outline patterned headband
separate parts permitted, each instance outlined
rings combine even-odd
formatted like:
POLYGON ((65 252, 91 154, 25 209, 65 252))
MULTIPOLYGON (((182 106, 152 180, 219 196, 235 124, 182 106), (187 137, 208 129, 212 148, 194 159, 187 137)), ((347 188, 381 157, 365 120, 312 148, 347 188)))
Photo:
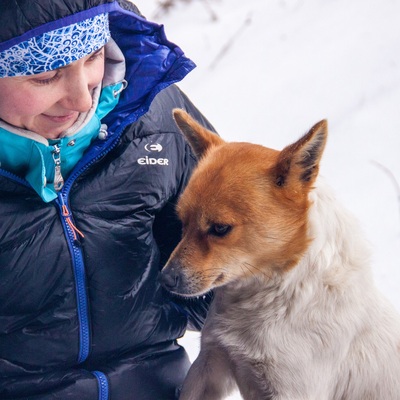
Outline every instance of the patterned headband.
POLYGON ((0 52, 0 78, 5 77, 24 76, 31 75, 53 70, 62 67, 82 58, 94 52, 104 46, 110 38, 108 14, 104 13, 74 24, 42 34, 20 43, 0 52))

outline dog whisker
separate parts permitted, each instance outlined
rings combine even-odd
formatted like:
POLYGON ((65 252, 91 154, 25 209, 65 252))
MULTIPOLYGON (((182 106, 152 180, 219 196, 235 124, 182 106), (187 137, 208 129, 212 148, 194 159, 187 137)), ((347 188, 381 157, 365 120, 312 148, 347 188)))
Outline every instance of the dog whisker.
POLYGON ((241 267, 244 267, 256 277, 260 276, 258 275, 262 275, 265 277, 269 279, 273 276, 272 275, 269 271, 266 271, 253 265, 249 263, 246 262, 241 264, 241 267))
POLYGON ((285 240, 281 238, 271 236, 267 235, 266 234, 265 238, 270 240, 274 240, 275 242, 282 243, 291 243, 291 240, 285 240))

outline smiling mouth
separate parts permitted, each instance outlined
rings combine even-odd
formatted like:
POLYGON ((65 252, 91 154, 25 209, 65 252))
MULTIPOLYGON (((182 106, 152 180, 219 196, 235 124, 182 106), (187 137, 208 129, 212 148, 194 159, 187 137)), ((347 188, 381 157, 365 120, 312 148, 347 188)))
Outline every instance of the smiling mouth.
POLYGON ((74 119, 75 118, 77 118, 76 113, 71 113, 71 114, 59 116, 53 116, 45 114, 41 114, 45 117, 53 122, 58 123, 63 123, 68 122, 74 119))

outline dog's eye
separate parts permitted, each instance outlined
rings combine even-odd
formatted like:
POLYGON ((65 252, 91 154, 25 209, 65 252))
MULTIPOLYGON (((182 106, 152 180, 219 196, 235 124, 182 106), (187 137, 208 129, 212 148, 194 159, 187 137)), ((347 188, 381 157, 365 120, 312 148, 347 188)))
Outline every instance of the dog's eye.
POLYGON ((209 234, 220 237, 222 237, 226 235, 232 230, 232 226, 231 225, 223 224, 212 224, 209 230, 209 234))

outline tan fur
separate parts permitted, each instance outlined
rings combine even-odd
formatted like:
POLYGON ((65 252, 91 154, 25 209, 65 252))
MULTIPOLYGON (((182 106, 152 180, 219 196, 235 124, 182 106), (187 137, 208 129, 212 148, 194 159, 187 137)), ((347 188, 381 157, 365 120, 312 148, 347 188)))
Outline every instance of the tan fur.
POLYGON ((166 288, 182 296, 197 296, 214 289, 215 297, 202 336, 201 352, 189 373, 181 398, 185 400, 216 400, 224 397, 236 383, 245 399, 304 400, 318 399, 365 400, 394 400, 400 398, 400 357, 398 346, 400 335, 399 319, 375 290, 370 280, 367 264, 363 258, 367 253, 362 240, 354 239, 358 232, 350 217, 338 207, 327 188, 317 185, 319 165, 327 137, 327 122, 321 121, 299 140, 280 151, 249 143, 228 143, 202 127, 182 110, 174 110, 174 118, 200 160, 179 202, 177 211, 183 225, 183 236, 162 272, 162 282, 166 288), (384 315, 367 317, 369 308, 384 315), (384 370, 387 376, 377 377, 375 372, 384 370), (362 343, 358 343, 357 335, 363 333, 362 343), (365 357, 375 357, 373 366, 365 357))

